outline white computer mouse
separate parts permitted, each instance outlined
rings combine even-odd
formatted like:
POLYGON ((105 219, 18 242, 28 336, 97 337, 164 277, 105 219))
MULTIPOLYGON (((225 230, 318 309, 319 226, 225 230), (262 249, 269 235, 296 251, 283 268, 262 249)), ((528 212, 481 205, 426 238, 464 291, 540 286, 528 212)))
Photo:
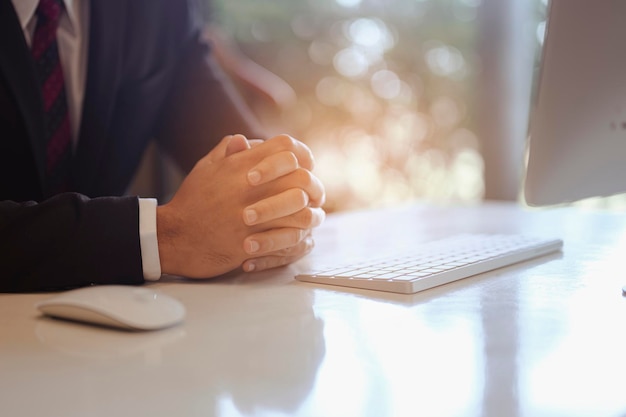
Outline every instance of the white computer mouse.
POLYGON ((37 304, 37 308, 46 315, 59 318, 132 330, 156 330, 175 325, 183 321, 185 314, 185 309, 182 303, 172 297, 148 288, 118 285, 104 285, 100 286, 92 286, 68 291, 54 296, 37 304))

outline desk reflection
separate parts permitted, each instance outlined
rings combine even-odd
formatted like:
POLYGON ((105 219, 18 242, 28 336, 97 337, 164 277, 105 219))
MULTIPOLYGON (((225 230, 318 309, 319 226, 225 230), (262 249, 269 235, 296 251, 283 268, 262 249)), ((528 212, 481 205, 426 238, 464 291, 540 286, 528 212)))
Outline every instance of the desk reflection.
POLYGON ((179 326, 152 332, 137 332, 125 331, 99 326, 93 326, 75 322, 60 320, 41 316, 35 328, 35 334, 40 343, 65 355, 78 358, 111 359, 137 355, 144 355, 148 358, 158 357, 166 346, 176 343, 187 336, 184 328, 179 326))
MULTIPOLYGON (((323 335, 324 323, 309 310, 309 314, 301 314, 288 317, 273 317, 262 327, 250 327, 243 331, 233 332, 228 340, 223 340, 221 348, 229 352, 220 363, 211 379, 219 383, 219 396, 224 400, 228 398, 242 415, 262 415, 265 409, 292 415, 307 397, 314 384, 318 368, 325 354, 325 344, 323 335)), ((234 415, 225 411, 224 415, 234 415)))
MULTIPOLYGON (((295 414, 312 389, 316 379, 318 368, 325 355, 324 322, 313 313, 313 295, 288 287, 272 288, 290 299, 289 305, 276 309, 267 308, 277 298, 267 296, 269 289, 258 284, 242 292, 241 284, 226 284, 198 286, 193 296, 200 299, 211 291, 216 314, 197 300, 189 300, 188 318, 183 325, 155 332, 133 333, 44 318, 39 318, 34 330, 42 349, 59 366, 52 372, 38 372, 36 376, 14 378, 12 390, 36 394, 40 401, 57 403, 56 414, 68 417, 81 416, 149 415, 154 416, 238 416, 295 414), (112 398, 107 402, 99 402, 97 410, 92 407, 96 398, 112 398)), ((34 415, 40 404, 7 397, 8 402, 28 415, 34 415)), ((19 360, 14 366, 21 367, 19 360)))

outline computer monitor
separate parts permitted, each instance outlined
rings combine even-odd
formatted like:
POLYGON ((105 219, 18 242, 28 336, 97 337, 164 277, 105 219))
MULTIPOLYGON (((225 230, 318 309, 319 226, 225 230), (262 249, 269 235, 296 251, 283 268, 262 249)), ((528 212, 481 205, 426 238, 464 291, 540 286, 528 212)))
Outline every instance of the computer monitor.
POLYGON ((607 196, 626 192, 626 0, 552 0, 549 5, 546 28, 535 101, 531 110, 526 177, 523 186, 526 203, 531 206, 543 206, 558 205, 596 196, 607 196))

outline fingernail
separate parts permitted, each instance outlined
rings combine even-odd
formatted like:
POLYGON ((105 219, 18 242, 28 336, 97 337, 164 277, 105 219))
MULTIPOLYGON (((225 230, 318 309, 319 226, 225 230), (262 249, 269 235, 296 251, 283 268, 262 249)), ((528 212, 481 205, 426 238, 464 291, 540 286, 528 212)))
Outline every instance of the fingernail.
POLYGON ((244 268, 246 272, 251 272, 255 270, 256 266, 253 262, 250 262, 246 264, 244 268))
POLYGON ((255 170, 251 171, 247 175, 249 183, 253 185, 258 184, 261 180, 261 175, 259 171, 255 170))
POLYGON ((244 212, 245 219, 247 224, 252 224, 257 220, 258 216, 257 212, 253 209, 246 209, 244 212))
POLYGON ((260 244, 256 241, 255 240, 252 240, 248 241, 248 252, 250 253, 254 253, 258 252, 260 248, 260 244))

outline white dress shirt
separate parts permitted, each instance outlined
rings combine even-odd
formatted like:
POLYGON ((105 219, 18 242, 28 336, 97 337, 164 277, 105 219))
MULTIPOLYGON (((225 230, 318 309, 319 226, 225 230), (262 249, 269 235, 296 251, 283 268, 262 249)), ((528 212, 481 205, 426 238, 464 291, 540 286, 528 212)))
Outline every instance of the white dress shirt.
MULTIPOLYGON (((65 11, 61 17, 57 34, 60 61, 63 69, 74 150, 78 141, 79 135, 86 81, 88 48, 89 10, 89 0, 64 0, 65 11)), ((154 281, 160 278, 161 272, 156 229, 156 211, 157 203, 156 199, 139 198, 139 204, 140 244, 144 279, 154 281)), ((37 18, 35 13, 39 0, 12 0, 15 9, 22 27, 27 44, 31 45, 37 18)))

